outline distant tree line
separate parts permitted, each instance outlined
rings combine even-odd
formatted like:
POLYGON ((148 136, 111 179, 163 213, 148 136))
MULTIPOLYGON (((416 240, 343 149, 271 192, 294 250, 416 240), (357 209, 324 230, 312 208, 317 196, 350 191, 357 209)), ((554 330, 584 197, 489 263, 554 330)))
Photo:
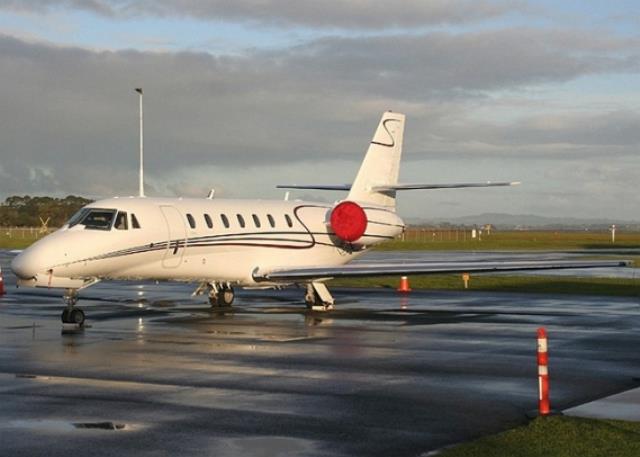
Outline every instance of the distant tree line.
POLYGON ((0 206, 0 226, 8 227, 12 226, 29 227, 37 227, 41 226, 40 217, 44 222, 49 218, 48 227, 60 227, 78 210, 92 201, 82 197, 70 195, 64 198, 20 196, 12 196, 7 198, 0 206))

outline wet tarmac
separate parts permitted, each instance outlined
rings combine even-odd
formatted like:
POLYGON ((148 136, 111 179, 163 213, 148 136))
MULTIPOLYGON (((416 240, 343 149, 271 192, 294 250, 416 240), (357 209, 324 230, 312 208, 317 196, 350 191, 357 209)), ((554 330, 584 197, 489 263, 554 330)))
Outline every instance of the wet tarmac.
POLYGON ((0 253, 8 293, 0 298, 0 455, 61 456, 184 455, 215 456, 328 455, 410 456, 526 423, 526 414, 537 406, 536 327, 546 326, 549 339, 552 408, 562 410, 640 385, 640 304, 637 298, 616 298, 468 292, 417 292, 401 297, 394 290, 335 289, 337 312, 311 313, 304 308, 301 288, 278 291, 238 291, 233 310, 213 312, 203 298, 190 298, 194 285, 104 282, 83 292, 80 304, 87 313, 89 327, 79 332, 64 333, 60 322, 61 300, 53 291, 14 289, 15 279, 8 273, 9 253, 0 253))

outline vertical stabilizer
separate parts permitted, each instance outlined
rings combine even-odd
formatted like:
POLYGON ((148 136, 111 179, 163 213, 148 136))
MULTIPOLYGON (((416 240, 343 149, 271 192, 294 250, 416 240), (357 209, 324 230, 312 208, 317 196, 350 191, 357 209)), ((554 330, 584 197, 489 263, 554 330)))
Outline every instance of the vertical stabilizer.
POLYGON ((403 114, 391 112, 385 112, 382 117, 348 196, 348 200, 395 208, 396 190, 372 191, 372 187, 377 186, 394 185, 398 183, 399 168, 402 150, 405 118, 403 114))

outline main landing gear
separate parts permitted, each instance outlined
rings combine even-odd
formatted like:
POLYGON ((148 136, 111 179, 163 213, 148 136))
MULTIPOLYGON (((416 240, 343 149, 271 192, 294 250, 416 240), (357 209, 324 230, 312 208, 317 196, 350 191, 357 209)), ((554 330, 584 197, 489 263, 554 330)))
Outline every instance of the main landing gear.
POLYGON ((85 319, 85 314, 80 308, 76 308, 75 306, 78 300, 78 289, 67 289, 63 297, 64 302, 66 303, 66 308, 62 311, 61 319, 63 324, 74 324, 78 326, 83 326, 85 319))
POLYGON ((208 283, 209 291, 208 295, 209 301, 212 307, 230 307, 234 300, 235 295, 234 290, 229 284, 222 284, 208 283))
POLYGON ((307 287, 305 297, 305 301, 307 304, 307 308, 316 311, 329 311, 334 309, 334 299, 325 284, 320 282, 313 282, 311 283, 307 283, 307 287))

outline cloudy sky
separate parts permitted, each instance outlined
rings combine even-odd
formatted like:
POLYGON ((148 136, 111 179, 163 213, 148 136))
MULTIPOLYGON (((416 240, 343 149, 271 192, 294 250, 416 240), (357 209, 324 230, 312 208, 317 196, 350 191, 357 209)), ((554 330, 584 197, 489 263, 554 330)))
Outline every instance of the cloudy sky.
MULTIPOLYGON (((434 183, 518 179, 523 186, 507 189, 419 191, 400 194, 400 213, 413 218, 448 217, 490 212, 640 220, 640 203, 636 186, 640 172, 640 7, 637 1, 409 0, 394 2, 375 0, 0 0, 0 199, 16 194, 63 196, 69 194, 97 197, 137 193, 138 100, 133 87, 144 86, 146 175, 149 195, 205 196, 210 188, 227 197, 282 197, 276 183, 342 183, 352 181, 382 111, 391 110, 407 113, 401 181, 434 183)), ((294 197, 333 200, 340 194, 297 192, 294 197)))

